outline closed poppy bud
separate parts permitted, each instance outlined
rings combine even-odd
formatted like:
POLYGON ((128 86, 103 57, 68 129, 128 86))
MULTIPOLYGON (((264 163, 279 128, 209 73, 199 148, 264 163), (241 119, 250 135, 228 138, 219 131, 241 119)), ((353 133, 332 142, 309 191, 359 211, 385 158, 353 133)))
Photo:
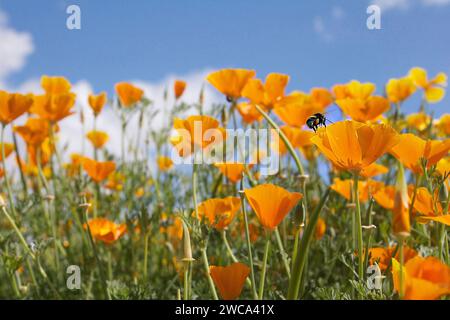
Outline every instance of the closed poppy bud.
POLYGON ((143 90, 129 83, 123 82, 115 84, 115 89, 119 99, 122 106, 127 108, 132 106, 138 102, 142 99, 144 93, 143 90))
POLYGON ((303 196, 302 194, 295 192, 290 192, 281 187, 271 184, 263 184, 244 191, 245 195, 248 200, 250 205, 255 212, 261 224, 266 228, 270 230, 274 230, 284 218, 295 206, 303 196))
POLYGON ((33 98, 29 95, 24 95, 16 93, 12 94, 5 91, 0 90, 0 122, 5 126, 29 110, 33 103, 33 98))
POLYGON ((408 190, 405 177, 403 166, 399 162, 398 169, 397 178, 395 188, 394 206, 392 210, 393 212, 393 222, 392 222, 394 234, 404 237, 409 236, 411 227, 410 224, 409 205, 409 201, 408 190))
POLYGON ((181 80, 176 80, 174 84, 174 90, 175 98, 178 99, 181 97, 186 87, 186 82, 181 80))
POLYGON ((93 148, 99 149, 103 147, 109 139, 109 137, 107 133, 102 131, 93 130, 93 131, 88 132, 86 136, 92 144, 95 147, 93 148))
POLYGON ((250 273, 250 269, 245 264, 241 263, 234 263, 230 265, 225 267, 214 266, 210 266, 210 275, 219 291, 221 297, 225 300, 233 300, 239 297, 242 291, 246 279, 250 273))
POLYGON ((98 116, 102 110, 107 101, 107 99, 106 92, 102 92, 98 95, 89 95, 88 99, 89 105, 93 111, 95 116, 98 116))
POLYGON ((182 260, 187 262, 194 261, 192 254, 191 242, 190 237, 190 233, 188 228, 186 224, 183 220, 181 220, 182 224, 182 228, 183 232, 182 231, 183 239, 183 244, 184 256, 182 260))

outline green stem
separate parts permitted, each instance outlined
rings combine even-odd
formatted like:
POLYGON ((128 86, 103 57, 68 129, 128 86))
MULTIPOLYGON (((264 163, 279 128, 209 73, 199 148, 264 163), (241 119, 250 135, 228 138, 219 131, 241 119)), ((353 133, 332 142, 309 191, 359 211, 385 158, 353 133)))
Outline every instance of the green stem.
POLYGON ((358 273, 359 281, 363 280, 364 273, 363 269, 364 263, 364 257, 362 253, 363 251, 362 225, 361 218, 361 211, 359 198, 358 185, 358 174, 354 173, 353 187, 354 191, 354 200, 356 205, 355 210, 355 222, 357 242, 358 258, 359 262, 358 263, 358 273))
POLYGON ((5 125, 2 125, 0 141, 1 145, 1 149, 2 163, 4 175, 3 179, 4 179, 10 205, 11 210, 12 214, 13 217, 17 217, 17 215, 12 194, 12 192, 7 172, 6 163, 5 148, 4 143, 4 139, 5 125))
POLYGON ((282 258, 286 273, 287 273, 288 277, 289 280, 290 278, 290 268, 288 258, 288 256, 285 250, 284 249, 281 237, 279 232, 278 227, 275 230, 275 234, 278 247, 280 254, 282 258))
POLYGON ((201 249, 203 264, 208 281, 211 293, 214 299, 214 300, 218 300, 218 296, 215 288, 214 283, 210 274, 209 267, 208 259, 206 250, 206 246, 201 249))
POLYGON ((265 248, 263 261, 262 270, 261 268, 260 283, 259 288, 258 299, 261 300, 263 299, 265 282, 265 278, 266 274, 267 264, 270 248, 270 233, 267 231, 265 248))

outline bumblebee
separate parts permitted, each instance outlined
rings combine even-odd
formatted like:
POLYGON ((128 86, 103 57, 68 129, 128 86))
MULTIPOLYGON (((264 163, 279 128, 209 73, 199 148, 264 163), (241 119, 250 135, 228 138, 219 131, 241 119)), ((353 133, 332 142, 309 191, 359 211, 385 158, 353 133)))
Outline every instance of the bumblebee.
POLYGON ((320 113, 316 113, 308 118, 306 122, 306 124, 309 128, 314 130, 315 133, 319 126, 325 126, 326 128, 326 123, 327 119, 326 119, 325 115, 324 115, 320 113))

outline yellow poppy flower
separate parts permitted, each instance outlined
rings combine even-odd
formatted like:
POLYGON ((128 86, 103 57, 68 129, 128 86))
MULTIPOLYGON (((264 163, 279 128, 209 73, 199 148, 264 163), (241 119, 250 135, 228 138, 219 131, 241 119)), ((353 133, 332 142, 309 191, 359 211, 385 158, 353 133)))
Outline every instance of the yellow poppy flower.
POLYGON ((407 123, 408 127, 416 130, 420 132, 426 130, 430 124, 431 122, 431 117, 423 112, 421 112, 417 113, 409 114, 406 118, 407 123))
POLYGON ((386 85, 386 94, 389 101, 393 103, 400 103, 408 98, 416 91, 416 87, 410 77, 403 77, 405 78, 394 79, 390 79, 386 85))
POLYGON ((436 126, 439 135, 442 136, 449 136, 450 134, 450 114, 443 114, 439 120, 435 123, 435 128, 436 126))
POLYGON ((122 173, 118 172, 114 172, 110 174, 109 174, 107 178, 107 181, 104 186, 106 188, 115 191, 119 191, 123 190, 123 186, 125 182, 125 177, 122 173))
POLYGON ((266 228, 270 230, 274 230, 284 218, 295 206, 303 196, 301 193, 295 192, 290 192, 281 187, 271 184, 264 184, 245 190, 245 195, 248 200, 250 205, 256 214, 261 224, 266 228))
POLYGON ((388 126, 383 124, 365 124, 348 120, 337 122, 325 128, 320 128, 317 133, 310 140, 316 145, 329 161, 331 161, 338 169, 358 172, 371 164, 398 143, 398 135, 395 130, 388 126))
POLYGON ((248 81, 256 75, 255 70, 237 69, 223 69, 209 74, 206 79, 210 84, 214 86, 217 90, 223 94, 230 100, 236 100, 241 97, 241 93, 248 81))
POLYGON ((100 149, 106 144, 109 139, 109 135, 106 132, 95 130, 88 132, 86 136, 92 144, 96 149, 100 149))
POLYGON ((344 99, 336 100, 336 104, 340 107, 343 112, 354 120, 362 122, 371 121, 375 121, 379 119, 382 114, 390 109, 390 105, 387 99, 383 97, 377 96, 371 96, 365 100, 353 98, 348 98, 344 99))
POLYGON ((429 103, 436 103, 442 100, 445 94, 445 89, 444 89, 447 85, 447 75, 444 73, 438 73, 434 79, 428 80, 427 72, 423 69, 418 67, 413 67, 409 72, 409 77, 411 78, 415 85, 423 89, 425 98, 429 103))
POLYGON ((225 300, 233 300, 239 297, 242 291, 246 279, 250 273, 250 269, 245 264, 241 263, 234 263, 230 265, 225 267, 214 266, 210 266, 210 275, 213 280, 219 291, 220 296, 225 300))

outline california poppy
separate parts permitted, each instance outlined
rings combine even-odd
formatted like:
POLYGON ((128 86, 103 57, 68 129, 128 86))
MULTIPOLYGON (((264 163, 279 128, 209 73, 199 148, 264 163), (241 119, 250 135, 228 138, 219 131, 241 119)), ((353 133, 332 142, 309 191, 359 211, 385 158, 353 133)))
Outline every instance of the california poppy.
MULTIPOLYGON (((94 239, 99 240, 107 244, 112 244, 125 234, 126 230, 126 224, 117 224, 105 218, 96 218, 88 221, 89 230, 91 234, 94 239)), ((87 229, 87 225, 85 223, 83 228, 87 229)))
POLYGON ((310 140, 318 147, 328 160, 341 170, 346 170, 359 172, 360 171, 374 162, 385 153, 398 143, 398 135, 395 130, 388 126, 383 124, 365 124, 349 120, 337 122, 325 128, 320 128, 317 133, 310 140))
POLYGON ((1 143, 0 141, 0 161, 3 160, 2 153, 1 151, 4 147, 5 159, 12 153, 14 149, 14 145, 10 143, 1 143))
POLYGON ((409 114, 406 118, 406 120, 408 127, 416 130, 420 132, 426 130, 429 126, 432 120, 430 116, 423 112, 421 112, 417 113, 409 114))
POLYGON ((169 237, 169 239, 173 242, 182 240, 183 236, 183 222, 181 218, 177 216, 176 215, 173 219, 169 218, 167 214, 163 212, 161 215, 160 223, 160 227, 159 229, 160 233, 166 233, 169 237))
POLYGON ((206 80, 229 99, 233 99, 235 100, 241 98, 241 93, 243 89, 247 83, 249 79, 253 78, 256 74, 254 70, 238 69, 223 69, 209 74, 206 79, 206 80))
POLYGON ((174 83, 174 94, 176 99, 178 99, 181 97, 185 90, 186 86, 186 82, 181 80, 176 80, 174 83))
POLYGON ((23 114, 28 111, 33 103, 33 100, 30 95, 24 95, 16 93, 11 94, 5 91, 0 90, 0 122, 5 126, 23 114))
POLYGON ((332 88, 336 100, 344 99, 347 98, 363 100, 367 100, 372 94, 375 90, 376 86, 372 83, 362 83, 356 80, 352 80, 346 84, 342 84, 336 85, 332 88))
POLYGON ((166 171, 170 170, 173 166, 173 162, 171 158, 164 156, 159 156, 157 159, 158 168, 162 171, 166 171))
POLYGON ((344 113, 354 120, 362 122, 378 120, 381 115, 385 112, 389 110, 390 105, 387 99, 383 97, 377 96, 371 96, 365 100, 353 98, 347 98, 339 100, 336 100, 336 103, 341 109, 344 113))
POLYGON ((240 198, 236 197, 227 197, 222 199, 219 198, 209 199, 205 201, 198 205, 197 210, 199 215, 199 219, 204 220, 208 224, 216 229, 221 230, 227 227, 232 221, 236 213, 240 208, 241 203, 240 198))
POLYGON ((390 79, 386 85, 386 94, 389 101, 393 103, 401 103, 409 97, 416 91, 416 87, 410 77, 403 77, 405 78, 394 79, 390 79))
POLYGON ((213 164, 220 170, 220 172, 224 175, 233 183, 240 181, 245 170, 245 167, 243 163, 215 163, 217 164, 213 164))
POLYGON ((101 92, 100 94, 96 95, 90 94, 88 97, 88 101, 89 105, 92 110, 94 114, 94 116, 98 116, 102 110, 107 101, 107 99, 106 92, 101 92))
POLYGON ((250 273, 250 269, 245 264, 241 263, 234 263, 230 265, 225 267, 214 266, 210 266, 210 275, 218 289, 221 297, 225 300, 233 300, 239 297, 243 288, 246 279, 250 273))
POLYGON ((415 85, 423 89, 425 98, 429 103, 436 103, 443 99, 445 93, 445 89, 443 88, 447 86, 447 75, 442 72, 437 74, 436 77, 430 80, 428 79, 426 70, 418 67, 413 67, 409 72, 409 77, 411 78, 415 85))
POLYGON ((261 224, 266 228, 270 230, 274 230, 284 218, 287 215, 303 196, 301 193, 295 192, 290 192, 281 187, 271 184, 263 184, 244 191, 250 205, 256 214, 261 224))
POLYGON ((25 125, 19 126, 15 126, 14 131, 18 133, 24 140, 27 144, 36 146, 42 144, 49 135, 49 125, 48 121, 41 118, 28 118, 25 125))
POLYGON ((112 161, 101 162, 88 158, 85 157, 82 162, 82 165, 84 169, 87 173, 92 179, 93 180, 98 183, 106 179, 115 169, 115 163, 112 161))
POLYGON ((107 133, 102 131, 94 130, 89 132, 88 132, 86 136, 91 143, 92 143, 93 147, 97 149, 101 149, 107 142, 109 139, 109 137, 107 133))
POLYGON ((322 113, 325 109, 319 104, 315 104, 307 94, 300 92, 294 92, 279 100, 276 105, 274 109, 274 113, 287 125, 297 127, 301 127, 305 125, 307 118, 316 113, 322 113))
POLYGON ((436 121, 435 126, 440 136, 449 136, 450 134, 450 114, 444 114, 436 121))
MULTIPOLYGON (((380 182, 372 180, 367 180, 365 181, 358 181, 358 191, 359 199, 362 203, 368 201, 369 197, 379 189, 383 184, 380 182)), ((351 179, 347 179, 343 180, 338 178, 334 178, 333 183, 330 187, 333 190, 338 193, 350 202, 352 200, 353 180, 351 179)))
POLYGON ((41 77, 41 86, 44 90, 46 94, 51 95, 56 95, 68 93, 70 92, 71 86, 70 82, 65 78, 64 77, 54 76, 53 77, 45 75, 41 77))
POLYGON ((287 85, 289 80, 289 76, 283 74, 275 73, 271 73, 266 76, 265 84, 262 83, 260 79, 250 79, 245 86, 242 91, 242 96, 249 99, 252 104, 257 104, 264 108, 268 110, 272 109, 278 101, 284 97, 285 93, 285 88, 287 85))
POLYGON ((438 259, 434 257, 427 257, 425 258, 417 256, 406 262, 402 269, 399 262, 396 259, 392 259, 392 271, 394 283, 394 287, 397 292, 403 291, 403 299, 410 300, 433 300, 445 295, 450 294, 450 267, 443 263, 438 259), (403 274, 403 287, 401 291, 400 287, 401 280, 400 282, 401 270, 403 274))
POLYGON ((379 175, 387 173, 389 171, 388 168, 382 165, 376 163, 372 163, 372 164, 364 168, 360 171, 360 176, 366 178, 370 178, 379 175))
POLYGON ((438 162, 442 158, 447 155, 450 149, 450 139, 441 141, 437 140, 428 140, 426 141, 412 134, 400 134, 399 143, 393 146, 389 152, 400 161, 409 169, 416 173, 422 173, 421 158, 425 159, 427 162, 427 168, 429 168, 438 162))
MULTIPOLYGON (((399 257, 399 251, 394 247, 376 247, 369 249, 369 264, 372 265, 376 262, 380 268, 381 271, 385 271, 388 267, 391 261, 393 253, 397 250, 395 257, 397 260, 399 257)), ((404 259, 404 263, 411 259, 418 255, 418 252, 411 248, 405 246, 403 249, 404 259)))
POLYGON ((56 122, 61 120, 68 116, 72 115, 75 112, 71 111, 71 110, 74 105, 76 97, 74 93, 64 93, 56 95, 44 95, 34 96, 34 103, 29 111, 39 116, 44 119, 48 120, 52 122, 56 122))
POLYGON ((115 85, 115 89, 120 101, 121 105, 126 108, 130 107, 138 102, 142 99, 144 93, 143 90, 135 86, 130 83, 124 82, 120 82, 115 85))

